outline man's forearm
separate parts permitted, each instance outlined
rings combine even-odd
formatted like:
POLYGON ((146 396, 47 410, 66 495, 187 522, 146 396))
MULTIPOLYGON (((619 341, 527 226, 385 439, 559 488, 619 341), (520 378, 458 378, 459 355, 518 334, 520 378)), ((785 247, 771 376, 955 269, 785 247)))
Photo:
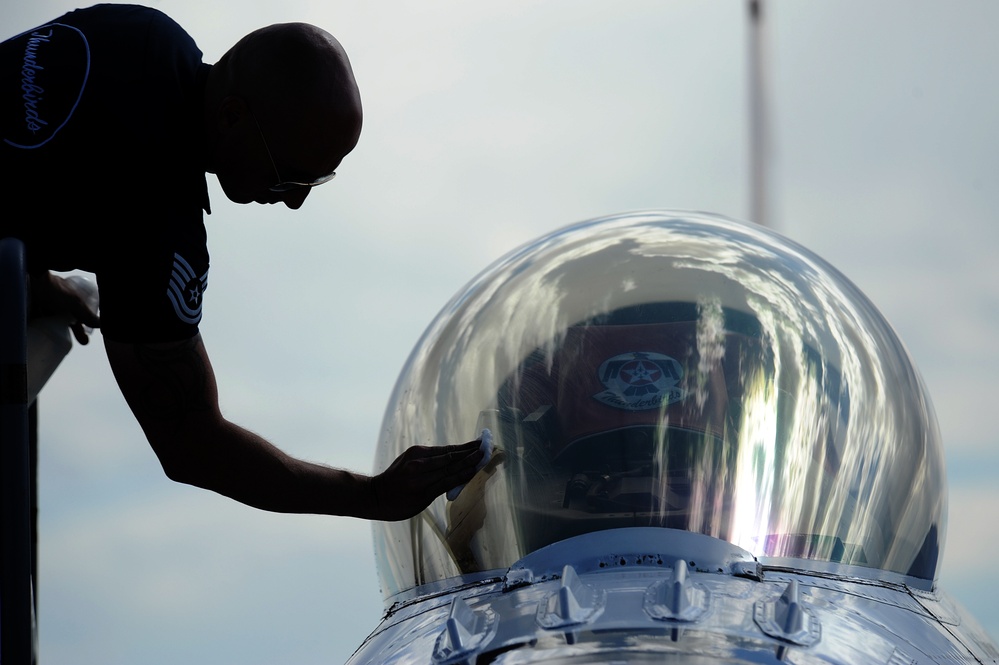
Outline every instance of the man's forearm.
POLYGON ((471 479, 483 455, 476 440, 463 445, 408 448, 380 475, 372 477, 294 459, 259 436, 228 421, 220 413, 215 377, 199 335, 184 341, 162 344, 131 344, 105 339, 109 360, 122 392, 168 476, 177 481, 205 488, 258 508, 278 512, 331 514, 383 520, 399 520, 413 517, 444 492, 471 479))
POLYGON ((254 507, 277 512, 333 514, 371 517, 376 509, 372 481, 369 477, 292 458, 261 437, 224 419, 219 408, 214 374, 200 338, 196 337, 180 342, 160 345, 119 343, 105 339, 109 359, 123 393, 168 476, 175 480, 214 491, 254 507))
MULTIPOLYGON (((186 443, 173 442, 169 447, 173 453, 161 452, 165 446, 150 441, 157 452, 168 476, 174 480, 213 491, 256 508, 282 513, 309 513, 374 518, 377 505, 371 477, 297 459, 288 455, 261 437, 233 423, 223 421, 214 426, 202 429, 186 443)), ((182 433, 174 435, 187 439, 182 433)))

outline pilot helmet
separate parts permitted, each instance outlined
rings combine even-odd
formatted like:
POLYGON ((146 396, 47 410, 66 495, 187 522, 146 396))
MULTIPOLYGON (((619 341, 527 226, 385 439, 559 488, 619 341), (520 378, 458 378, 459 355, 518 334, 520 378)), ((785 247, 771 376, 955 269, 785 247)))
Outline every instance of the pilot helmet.
POLYGON ((634 526, 658 526, 703 532, 717 531, 703 520, 725 521, 719 506, 734 494, 725 487, 730 478, 725 470, 737 467, 738 431, 746 383, 773 370, 769 347, 760 343, 760 326, 752 317, 709 303, 666 302, 627 307, 569 326, 549 361, 542 351, 534 351, 501 388, 494 413, 483 418, 494 423, 497 442, 510 447, 508 464, 522 463, 523 471, 509 474, 526 548, 529 552, 546 543, 532 543, 532 535, 549 542, 598 529, 634 526))

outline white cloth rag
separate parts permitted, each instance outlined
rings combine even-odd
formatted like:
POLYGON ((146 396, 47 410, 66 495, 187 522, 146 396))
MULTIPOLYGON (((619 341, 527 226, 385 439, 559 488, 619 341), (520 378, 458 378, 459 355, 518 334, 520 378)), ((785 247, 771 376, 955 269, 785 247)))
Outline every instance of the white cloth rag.
MULTIPOLYGON (((475 470, 477 472, 483 468, 490 460, 493 450, 493 438, 491 432, 488 428, 484 428, 480 434, 480 449, 483 453, 483 457, 477 465, 475 470)), ((446 496, 449 501, 454 501, 466 485, 462 484, 453 488, 446 493, 446 496)))

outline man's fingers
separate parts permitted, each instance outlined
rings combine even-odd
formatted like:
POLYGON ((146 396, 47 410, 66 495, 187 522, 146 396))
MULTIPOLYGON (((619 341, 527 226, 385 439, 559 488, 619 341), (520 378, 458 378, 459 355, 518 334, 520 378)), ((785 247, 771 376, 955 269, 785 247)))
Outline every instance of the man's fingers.
POLYGON ((82 323, 76 321, 71 327, 72 333, 79 344, 84 345, 89 344, 89 336, 88 332, 82 323))
POLYGON ((458 469, 468 466, 474 467, 481 459, 483 454, 479 447, 470 448, 462 446, 432 449, 431 452, 421 451, 420 455, 415 455, 407 461, 414 466, 414 472, 425 473, 432 473, 444 468, 454 467, 458 469), (449 450, 446 448, 454 448, 449 450))
POLYGON ((426 446, 418 445, 407 448, 400 456, 412 459, 436 459, 449 456, 462 455, 472 451, 477 450, 480 446, 480 441, 476 440, 461 444, 442 446, 426 446))
POLYGON ((84 306, 74 312, 74 315, 78 322, 91 328, 100 328, 100 317, 87 307, 84 306))
MULTIPOLYGON (((482 458, 482 453, 479 449, 457 463, 447 466, 444 470, 444 474, 440 481, 433 484, 431 488, 435 496, 448 491, 458 486, 467 484, 477 475, 480 470, 478 466, 482 458)), ((490 475, 494 472, 496 466, 506 457, 501 451, 497 451, 492 457, 488 465, 482 468, 490 475)))
POLYGON ((479 448, 481 444, 481 439, 476 439, 460 444, 453 444, 442 447, 443 450, 460 451, 475 449, 479 448))
POLYGON ((422 463, 418 470, 414 469, 414 480, 418 478, 419 484, 423 487, 428 487, 432 488, 443 487, 438 494, 473 477, 476 471, 476 467, 482 456, 480 452, 472 452, 458 459, 449 459, 437 458, 433 460, 421 460, 422 463))
POLYGON ((473 451, 458 459, 450 459, 442 457, 432 459, 424 459, 413 463, 421 466, 413 469, 413 473, 410 477, 411 487, 418 492, 426 492, 431 500, 458 485, 466 483, 476 474, 476 467, 482 456, 480 451, 473 451))

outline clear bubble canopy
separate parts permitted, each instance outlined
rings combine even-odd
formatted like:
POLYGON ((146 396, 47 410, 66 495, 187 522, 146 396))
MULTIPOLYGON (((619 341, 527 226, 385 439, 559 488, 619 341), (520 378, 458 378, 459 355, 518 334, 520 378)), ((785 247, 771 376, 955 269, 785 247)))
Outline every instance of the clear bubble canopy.
POLYGON ((619 527, 658 527, 696 532, 728 541, 767 562, 800 567, 842 565, 883 579, 884 573, 933 582, 943 541, 946 496, 940 436, 927 392, 903 346, 881 314, 851 282, 813 253, 762 227, 699 213, 643 212, 598 219, 562 229, 508 254, 475 278, 436 317, 408 359, 388 405, 376 459, 378 472, 409 446, 466 442, 486 427, 493 433, 496 454, 453 503, 440 498, 413 521, 375 525, 375 544, 383 592, 388 598, 415 587, 459 576, 506 568, 534 550, 569 537, 619 527))

